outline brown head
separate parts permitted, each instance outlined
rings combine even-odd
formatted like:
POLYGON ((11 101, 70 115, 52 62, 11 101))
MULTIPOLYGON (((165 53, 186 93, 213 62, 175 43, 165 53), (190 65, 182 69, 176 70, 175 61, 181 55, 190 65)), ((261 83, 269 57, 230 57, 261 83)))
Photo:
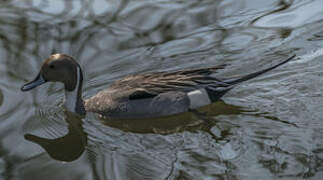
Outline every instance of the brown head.
POLYGON ((79 66, 75 60, 71 57, 67 55, 63 54, 53 54, 55 55, 51 55, 48 59, 47 58, 41 67, 41 69, 39 73, 36 78, 32 81, 24 85, 21 89, 23 91, 27 91, 32 89, 46 82, 61 82, 65 85, 65 89, 69 91, 73 91, 76 86, 77 82, 77 69, 79 66))
POLYGON ((63 54, 54 54, 47 58, 41 67, 41 68, 39 73, 34 80, 22 86, 21 91, 28 91, 43 84, 47 82, 60 82, 64 84, 65 90, 66 99, 65 104, 66 108, 71 111, 74 112, 80 111, 84 109, 83 107, 82 92, 82 87, 83 77, 81 69, 78 63, 70 56, 63 54), (83 109, 79 110, 76 108, 83 108, 83 109))

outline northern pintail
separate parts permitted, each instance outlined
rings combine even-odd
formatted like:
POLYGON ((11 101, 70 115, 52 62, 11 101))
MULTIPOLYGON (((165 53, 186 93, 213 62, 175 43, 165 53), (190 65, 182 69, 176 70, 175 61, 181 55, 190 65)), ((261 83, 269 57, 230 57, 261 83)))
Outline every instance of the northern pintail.
POLYGON ((225 67, 225 65, 189 70, 184 70, 173 72, 159 72, 134 75, 130 75, 112 84, 108 89, 101 91, 83 102, 82 95, 83 74, 80 66, 73 57, 63 54, 54 54, 45 60, 37 77, 32 81, 24 85, 20 90, 27 91, 47 82, 63 82, 65 90, 65 99, 64 106, 68 111, 83 115, 87 112, 93 112, 98 113, 106 117, 121 119, 126 118, 150 118, 171 115, 184 112, 210 104, 220 99, 226 93, 238 84, 260 75, 286 63, 295 57, 294 55, 279 63, 266 69, 238 77, 231 78, 219 79, 213 76, 216 71, 225 67))

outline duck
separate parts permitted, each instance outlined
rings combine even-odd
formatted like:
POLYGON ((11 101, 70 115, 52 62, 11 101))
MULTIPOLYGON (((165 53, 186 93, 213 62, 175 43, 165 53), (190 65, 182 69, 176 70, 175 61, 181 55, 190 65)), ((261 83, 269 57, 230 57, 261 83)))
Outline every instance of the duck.
POLYGON ((188 69, 171 72, 158 72, 129 75, 111 84, 108 88, 101 91, 84 101, 82 95, 83 77, 82 68, 73 57, 66 54, 59 53, 49 56, 43 63, 40 70, 35 79, 25 84, 21 87, 21 91, 28 91, 47 82, 58 82, 63 83, 65 91, 65 100, 63 105, 67 111, 84 116, 88 112, 97 113, 102 116, 114 119, 120 119, 153 118, 168 116, 185 112, 191 111, 218 101, 228 92, 237 85, 274 69, 288 62, 296 56, 294 54, 277 64, 261 70, 244 75, 235 76, 221 79, 214 76, 216 72, 226 67, 226 64, 209 67, 193 69, 188 69))

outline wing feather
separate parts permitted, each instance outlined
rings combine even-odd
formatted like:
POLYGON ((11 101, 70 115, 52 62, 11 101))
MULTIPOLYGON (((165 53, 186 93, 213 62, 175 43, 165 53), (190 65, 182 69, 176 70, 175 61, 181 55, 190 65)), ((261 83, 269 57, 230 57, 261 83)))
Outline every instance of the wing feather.
POLYGON ((185 70, 173 72, 165 72, 151 73, 136 75, 131 75, 124 78, 116 82, 110 86, 110 89, 114 89, 128 92, 129 99, 137 99, 148 98, 153 97, 161 93, 172 91, 177 91, 188 92, 196 89, 203 88, 210 86, 215 87, 227 87, 231 85, 225 83, 218 79, 210 76, 211 74, 216 73, 216 70, 223 69, 226 65, 222 65, 209 68, 204 68, 189 70, 185 70))

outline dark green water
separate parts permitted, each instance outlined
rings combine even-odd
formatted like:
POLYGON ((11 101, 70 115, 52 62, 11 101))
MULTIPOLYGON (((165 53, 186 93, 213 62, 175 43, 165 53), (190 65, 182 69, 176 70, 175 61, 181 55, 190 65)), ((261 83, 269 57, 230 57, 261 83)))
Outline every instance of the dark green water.
POLYGON ((323 0, 224 0, 151 1, 137 0, 98 0, 44 1, 38 0, 18 1, 2 0, 0 7, 0 179, 46 180, 77 179, 123 179, 147 180, 168 179, 210 180, 217 179, 268 180, 274 179, 285 180, 306 179, 321 180, 323 176, 323 24, 323 0), (21 86, 36 75, 44 59, 56 51, 74 56, 81 65, 85 74, 84 95, 89 97, 106 88, 114 81, 128 74, 157 71, 168 71, 189 68, 205 67, 225 63, 231 64, 218 76, 238 75, 254 71, 277 63, 292 54, 298 55, 295 60, 267 74, 238 86, 224 97, 222 101, 200 109, 204 114, 186 113, 165 118, 119 121, 102 120, 93 113, 81 119, 64 112, 60 105, 63 100, 63 88, 61 84, 48 83, 42 87, 26 93, 20 91, 21 86))

